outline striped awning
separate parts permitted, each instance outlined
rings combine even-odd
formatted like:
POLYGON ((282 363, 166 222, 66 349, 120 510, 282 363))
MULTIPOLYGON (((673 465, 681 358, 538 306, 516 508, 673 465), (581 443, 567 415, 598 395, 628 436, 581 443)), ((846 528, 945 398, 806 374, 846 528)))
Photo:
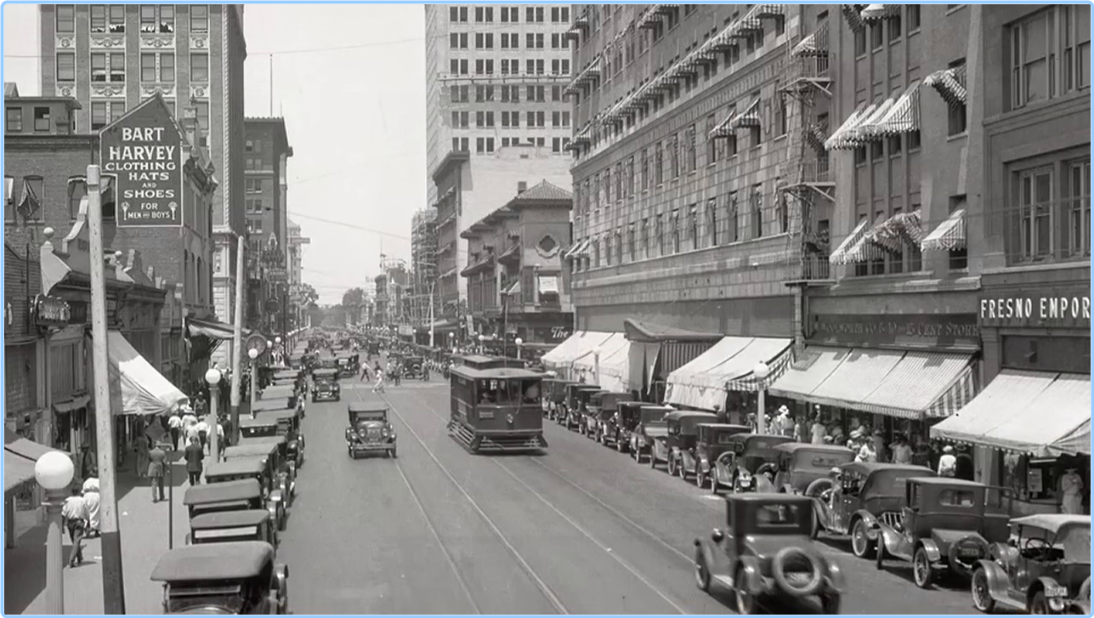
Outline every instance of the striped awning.
POLYGON ((869 128, 873 137, 886 137, 904 134, 919 130, 920 125, 919 82, 916 81, 900 96, 881 120, 869 128))
POLYGON ((937 251, 948 251, 961 249, 966 246, 965 218, 966 214, 966 209, 958 209, 950 215, 950 217, 931 232, 922 240, 921 247, 922 252, 937 251))
POLYGON ((856 126, 870 115, 874 110, 877 105, 862 102, 855 110, 831 136, 824 143, 826 150, 846 149, 856 147, 848 138, 856 126))
POLYGON ((644 11, 637 21, 637 28, 644 29, 649 29, 659 24, 664 15, 664 13, 658 9, 663 5, 652 5, 645 11, 644 11))
POLYGON ((896 101, 896 97, 890 97, 878 105, 844 136, 845 140, 853 146, 858 147, 877 140, 881 138, 879 128, 883 119, 885 118, 896 101))
POLYGON ((582 129, 573 139, 573 143, 576 145, 579 145, 583 143, 588 143, 590 140, 591 124, 582 129))
POLYGON ((811 124, 805 134, 806 140, 820 156, 825 153, 825 140, 828 127, 826 121, 811 124))
POLYGON ((864 25, 860 12, 863 5, 859 4, 841 4, 841 11, 850 28, 856 31, 861 29, 864 25))
POLYGON ((782 356, 788 353, 792 343, 790 339, 777 338, 725 337, 704 353, 685 365, 670 373, 667 380, 666 401, 673 404, 711 411, 724 405, 728 390, 757 390, 771 381, 775 369, 786 364, 782 356), (761 361, 766 362, 773 371, 762 385, 756 380, 750 380, 754 368, 761 361))
POLYGON ((800 359, 791 364, 783 377, 770 386, 769 391, 777 396, 813 403, 908 419, 921 419, 927 416, 942 417, 951 415, 974 396, 975 385, 970 354, 834 348, 810 345, 800 359))
POLYGON ((966 79, 967 73, 966 64, 958 67, 937 71, 929 75, 923 82, 925 86, 934 88, 947 103, 954 106, 959 105, 965 105, 967 101, 966 79))
POLYGON ((734 129, 750 128, 762 126, 758 112, 760 100, 757 98, 744 112, 740 114, 733 120, 732 125, 734 129))
POLYGON ((848 264, 847 257, 847 253, 861 242, 868 230, 869 221, 865 218, 856 227, 832 253, 829 258, 830 263, 836 265, 848 264))
POLYGON ((891 18, 899 18, 901 14, 901 5, 897 4, 870 4, 860 12, 860 16, 863 22, 869 23, 891 18))
POLYGON ((859 240, 855 245, 848 249, 843 256, 844 264, 850 264, 861 263, 879 259, 883 259, 885 247, 877 242, 877 235, 887 221, 887 219, 879 219, 859 240))
POLYGON ((895 215, 876 228, 872 241, 881 247, 893 253, 902 253, 905 246, 919 246, 923 238, 921 216, 921 211, 917 210, 911 213, 902 213, 895 215))
POLYGON ((564 259, 576 259, 584 256, 587 252, 591 239, 587 238, 576 244, 563 255, 564 259))
POLYGON ((755 7, 754 11, 755 17, 763 19, 768 18, 785 17, 785 10, 787 5, 781 4, 760 4, 755 7))
POLYGON ((829 31, 828 21, 824 21, 815 31, 804 38, 793 48, 792 53, 793 57, 827 57, 829 53, 828 45, 829 31))
POLYGON ((1058 457, 1062 455, 1090 454, 1091 376, 1045 372, 1004 370, 975 397, 955 414, 930 429, 931 438, 982 446, 1040 457, 1058 457))

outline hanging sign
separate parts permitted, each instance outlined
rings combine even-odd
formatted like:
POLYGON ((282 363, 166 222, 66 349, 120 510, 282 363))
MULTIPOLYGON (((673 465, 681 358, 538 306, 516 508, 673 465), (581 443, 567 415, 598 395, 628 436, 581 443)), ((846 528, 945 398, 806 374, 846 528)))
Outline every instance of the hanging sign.
POLYGON ((183 222, 182 193, 182 152, 183 138, 164 103, 158 98, 154 98, 102 130, 100 136, 102 174, 115 176, 115 212, 118 227, 152 227, 181 226, 183 222))
POLYGON ((33 323, 39 327, 62 326, 68 325, 72 317, 72 310, 68 303, 63 300, 43 295, 36 295, 32 303, 32 315, 33 323))

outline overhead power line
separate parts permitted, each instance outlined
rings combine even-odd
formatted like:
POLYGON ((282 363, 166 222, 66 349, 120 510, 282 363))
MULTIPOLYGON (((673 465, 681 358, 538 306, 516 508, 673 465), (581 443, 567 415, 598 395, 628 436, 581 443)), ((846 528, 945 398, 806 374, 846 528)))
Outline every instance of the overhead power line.
POLYGON ((339 221, 332 220, 305 214, 291 210, 287 213, 291 216, 340 226, 374 233, 385 236, 409 242, 411 239, 408 237, 394 234, 373 228, 366 227, 339 221))

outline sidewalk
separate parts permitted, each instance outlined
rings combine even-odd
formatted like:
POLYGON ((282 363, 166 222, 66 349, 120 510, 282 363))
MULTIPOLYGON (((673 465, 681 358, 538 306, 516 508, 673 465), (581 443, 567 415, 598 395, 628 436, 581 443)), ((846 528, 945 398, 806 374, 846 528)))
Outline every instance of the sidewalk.
MULTIPOLYGON (((123 570, 127 614, 162 614, 162 585, 149 579, 152 569, 168 548, 168 502, 152 503, 148 479, 138 479, 131 462, 128 467, 118 472, 118 512, 122 543, 123 570)), ((18 538, 15 549, 5 550, 4 614, 43 614, 45 603, 45 547, 46 527, 42 525, 28 530, 18 538)), ((99 539, 90 539, 83 542, 84 563, 76 568, 64 568, 65 614, 103 614, 101 547, 99 539)), ((179 461, 180 453, 169 454, 174 491, 174 547, 184 546, 188 520, 182 497, 188 485, 184 462, 179 461)), ((66 562, 71 548, 66 531, 64 542, 64 554, 66 562)))

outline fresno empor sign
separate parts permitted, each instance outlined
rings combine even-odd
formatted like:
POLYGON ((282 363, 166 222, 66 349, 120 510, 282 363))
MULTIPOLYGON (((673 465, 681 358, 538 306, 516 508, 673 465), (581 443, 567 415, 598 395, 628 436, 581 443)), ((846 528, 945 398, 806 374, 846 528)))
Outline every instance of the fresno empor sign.
POLYGON ((1089 326, 1091 311, 1089 294, 1039 295, 980 299, 980 321, 984 326, 1089 326))
POLYGON ((154 97, 102 131, 100 136, 102 173, 116 176, 116 218, 118 227, 181 226, 183 221, 182 182, 183 178, 182 151, 183 137, 165 105, 158 97, 154 97))

